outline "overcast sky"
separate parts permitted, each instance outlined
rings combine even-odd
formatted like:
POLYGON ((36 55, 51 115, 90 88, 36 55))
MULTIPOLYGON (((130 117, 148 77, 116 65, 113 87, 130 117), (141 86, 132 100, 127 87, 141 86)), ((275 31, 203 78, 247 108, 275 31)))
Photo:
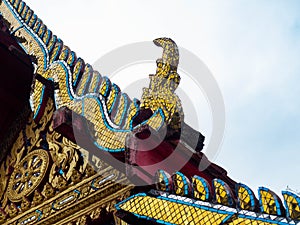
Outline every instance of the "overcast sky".
MULTIPOLYGON (((299 102, 300 90, 299 86, 300 76, 300 1, 217 1, 181 0, 163 1, 151 0, 113 1, 91 0, 82 1, 76 0, 42 0, 26 0, 26 2, 55 34, 61 38, 68 46, 87 62, 92 64, 100 57, 114 49, 123 45, 143 41, 150 41, 158 37, 167 36, 175 40, 177 44, 189 50, 198 56, 208 67, 216 79, 224 98, 226 110, 226 127, 224 140, 218 155, 212 160, 227 170, 230 177, 237 181, 249 185, 255 192, 259 186, 265 186, 279 193, 288 185, 293 189, 300 191, 300 181, 299 177, 300 167, 299 159, 300 137, 300 106, 299 102)), ((209 139, 211 120, 207 103, 204 98, 201 104, 203 125, 198 127, 209 139)), ((136 76, 147 76, 151 72, 145 65, 136 76)), ((185 78, 182 74, 183 84, 185 78)), ((155 69, 155 64, 150 68, 155 69)))

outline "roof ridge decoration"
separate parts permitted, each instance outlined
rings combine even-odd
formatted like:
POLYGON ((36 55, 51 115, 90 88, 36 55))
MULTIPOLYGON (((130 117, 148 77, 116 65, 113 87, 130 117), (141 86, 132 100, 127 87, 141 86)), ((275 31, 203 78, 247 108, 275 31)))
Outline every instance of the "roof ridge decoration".
POLYGON ((179 172, 174 173, 171 177, 165 170, 158 170, 155 177, 156 181, 156 190, 152 190, 147 193, 139 193, 132 196, 117 204, 118 216, 128 222, 133 223, 136 218, 148 221, 154 221, 158 224, 250 224, 278 224, 282 225, 293 224, 300 224, 300 197, 291 192, 287 191, 282 191, 285 207, 285 209, 280 199, 274 192, 267 188, 261 186, 258 190, 258 201, 251 189, 247 185, 240 183, 236 184, 236 190, 237 196, 233 196, 233 192, 225 182, 220 179, 214 179, 211 184, 203 178, 196 175, 190 178, 179 172), (148 206, 152 210, 147 210, 148 206))
POLYGON ((125 150, 125 139, 127 134, 132 130, 135 125, 133 121, 140 110, 146 110, 150 108, 154 114, 141 121, 158 131, 165 123, 178 130, 183 117, 183 113, 179 98, 174 92, 179 83, 180 78, 176 71, 179 58, 177 46, 171 39, 163 38, 154 40, 156 45, 164 48, 163 57, 157 61, 157 70, 155 75, 150 75, 152 85, 144 90, 140 106, 137 99, 131 100, 125 93, 121 93, 120 89, 117 85, 112 83, 109 79, 93 69, 92 66, 79 57, 55 35, 51 31, 22 0, 2 0, 0 3, 0 11, 5 20, 9 23, 9 27, 11 34, 18 38, 20 46, 24 49, 27 54, 31 56, 36 68, 36 73, 32 88, 30 103, 33 111, 35 120, 39 120, 43 114, 47 92, 46 85, 50 83, 53 86, 56 109, 66 107, 75 113, 83 116, 94 125, 94 143, 99 149, 110 152, 121 152, 125 150), (109 143, 106 138, 114 140, 109 143))

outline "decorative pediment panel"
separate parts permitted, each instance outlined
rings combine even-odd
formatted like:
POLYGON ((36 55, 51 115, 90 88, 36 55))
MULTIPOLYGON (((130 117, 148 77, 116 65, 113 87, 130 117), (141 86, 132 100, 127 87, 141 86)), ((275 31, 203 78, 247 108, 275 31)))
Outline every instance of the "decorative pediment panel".
POLYGON ((124 174, 104 162, 103 160, 90 155, 88 151, 80 147, 53 130, 52 125, 52 120, 54 109, 53 100, 49 99, 45 108, 45 112, 41 119, 37 124, 33 119, 32 113, 26 125, 22 130, 10 153, 2 163, 0 169, 0 177, 1 181, 0 198, 1 203, 0 220, 0 224, 60 224, 80 220, 84 217, 88 221, 98 221, 113 218, 114 205, 113 204, 128 195, 132 186, 124 174), (88 157, 95 158, 88 164, 88 157), (76 217, 72 214, 76 212, 76 217))

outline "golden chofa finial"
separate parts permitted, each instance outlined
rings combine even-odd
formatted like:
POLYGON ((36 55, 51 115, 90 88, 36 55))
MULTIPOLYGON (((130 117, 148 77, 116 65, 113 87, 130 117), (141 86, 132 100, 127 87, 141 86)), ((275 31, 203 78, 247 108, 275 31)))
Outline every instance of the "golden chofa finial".
POLYGON ((153 113, 160 108, 163 112, 165 117, 165 121, 167 125, 177 131, 181 127, 181 123, 183 120, 183 112, 180 100, 178 96, 174 93, 180 82, 180 77, 177 71, 178 66, 179 62, 179 53, 178 48, 176 44, 172 39, 163 37, 165 38, 159 38, 154 40, 155 45, 163 48, 163 53, 161 58, 157 60, 157 65, 156 74, 150 75, 150 83, 149 88, 144 88, 140 106, 141 109, 151 109, 153 113))
POLYGON ((155 45, 156 45, 163 48, 162 61, 163 65, 164 64, 170 65, 171 69, 176 71, 179 63, 179 53, 177 45, 173 40, 169 38, 164 37, 162 38, 158 38, 153 41, 155 45))
POLYGON ((164 86, 162 87, 168 89, 173 92, 174 92, 178 86, 180 82, 180 77, 177 71, 178 66, 179 62, 179 53, 177 45, 173 40, 169 38, 164 37, 162 38, 158 38, 153 41, 155 45, 156 45, 163 48, 162 58, 157 59, 157 68, 156 73, 155 75, 156 79, 162 79, 161 82, 156 82, 156 87, 154 86, 149 87, 154 90, 158 88, 158 86, 164 86))

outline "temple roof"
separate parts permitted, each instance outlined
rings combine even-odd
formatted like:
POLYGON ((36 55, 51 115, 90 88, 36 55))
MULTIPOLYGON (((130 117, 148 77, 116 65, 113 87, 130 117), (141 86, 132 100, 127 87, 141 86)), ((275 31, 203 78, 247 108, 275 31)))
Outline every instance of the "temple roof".
POLYGON ((0 18, 0 62, 3 73, 0 88, 0 102, 7 107, 0 108, 1 124, 0 141, 6 145, 3 149, 8 149, 17 134, 18 138, 1 167, 0 174, 2 181, 0 188, 2 200, 0 211, 0 220, 7 223, 14 222, 23 224, 30 223, 60 223, 60 218, 65 223, 97 223, 100 215, 95 216, 99 201, 108 209, 110 217, 118 209, 118 216, 134 224, 144 221, 150 224, 209 224, 295 224, 300 220, 299 197, 289 192, 283 192, 285 208, 278 196, 267 188, 260 187, 258 200, 250 188, 242 184, 238 184, 228 176, 226 170, 210 162, 201 151, 203 147, 204 136, 184 123, 182 106, 178 97, 174 92, 181 80, 177 70, 179 55, 176 43, 171 38, 161 38, 154 40, 155 44, 163 48, 162 58, 157 60, 157 69, 155 74, 150 76, 150 84, 144 91, 141 100, 130 99, 119 87, 82 60, 56 36, 52 33, 22 0, 2 0, 0 4, 0 10, 4 18, 0 18), (28 117, 29 109, 28 102, 30 98, 32 114, 28 117), (197 139, 196 146, 192 146, 190 139, 197 139), (151 150, 147 149, 148 144, 157 144, 151 150), (85 215, 85 207, 89 208, 91 215, 85 215), (172 155, 172 163, 165 161, 170 155, 172 155), (73 217, 73 213, 79 213, 82 218, 73 217), (166 136, 160 136, 165 128, 166 136), (116 166, 115 162, 119 163, 120 167, 116 166))

